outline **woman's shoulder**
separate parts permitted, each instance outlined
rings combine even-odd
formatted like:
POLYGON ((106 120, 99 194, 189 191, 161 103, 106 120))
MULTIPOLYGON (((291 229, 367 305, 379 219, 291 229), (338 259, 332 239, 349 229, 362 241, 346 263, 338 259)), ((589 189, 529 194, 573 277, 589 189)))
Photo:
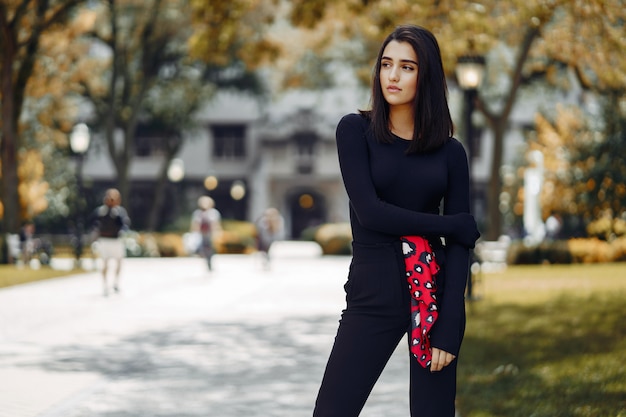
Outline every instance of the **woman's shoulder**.
POLYGON ((351 126, 369 127, 370 120, 367 114, 361 113, 350 113, 343 116, 340 121, 338 126, 346 125, 351 126))
POLYGON ((350 113, 342 117, 337 126, 336 131, 336 137, 338 141, 345 143, 351 143, 355 140, 362 138, 366 135, 369 127, 369 119, 364 115, 357 113, 350 113))
POLYGON ((467 154, 464 145, 457 139, 453 137, 450 137, 443 147, 446 157, 450 166, 467 166, 467 154))
POLYGON ((463 154, 461 155, 466 155, 466 152, 463 144, 457 139, 453 137, 450 137, 446 142, 444 146, 447 152, 451 153, 454 155, 463 154))

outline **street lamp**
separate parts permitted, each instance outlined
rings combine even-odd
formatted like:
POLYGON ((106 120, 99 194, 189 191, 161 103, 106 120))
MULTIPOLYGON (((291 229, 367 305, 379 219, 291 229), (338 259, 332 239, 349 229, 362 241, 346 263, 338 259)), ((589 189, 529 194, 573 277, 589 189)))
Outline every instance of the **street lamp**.
POLYGON ((168 179, 172 182, 177 183, 183 180, 185 173, 184 161, 180 159, 176 158, 170 161, 167 172, 168 179))
POLYGON ((88 126, 83 123, 78 123, 73 129, 70 135, 70 146, 74 154, 77 154, 77 164, 76 168, 77 174, 77 185, 78 191, 77 202, 75 236, 75 247, 76 265, 79 266, 83 248, 82 238, 83 230, 82 210, 81 206, 78 202, 83 193, 82 169, 84 156, 89 146, 90 140, 90 134, 88 126))
POLYGON ((171 185, 170 186, 171 191, 174 196, 174 202, 171 206, 171 211, 167 210, 175 217, 178 216, 181 204, 179 196, 180 192, 178 184, 182 184, 182 182, 185 176, 185 165, 183 160, 178 158, 173 158, 170 162, 167 169, 167 177, 169 180, 171 185))
POLYGON ((242 200, 245 196, 246 192, 246 188, 244 183, 239 180, 235 180, 231 186, 230 193, 231 197, 235 200, 238 201, 242 200))
MULTIPOLYGON (((456 75, 459 86, 464 91, 465 101, 466 102, 464 115, 465 121, 466 137, 468 152, 470 208, 474 211, 473 163, 475 144, 474 146, 474 133, 472 119, 477 94, 477 90, 481 84, 485 73, 485 57, 478 55, 465 55, 458 58, 456 68, 456 75)), ((473 296, 473 272, 470 272, 467 287, 467 295, 470 300, 473 296)))

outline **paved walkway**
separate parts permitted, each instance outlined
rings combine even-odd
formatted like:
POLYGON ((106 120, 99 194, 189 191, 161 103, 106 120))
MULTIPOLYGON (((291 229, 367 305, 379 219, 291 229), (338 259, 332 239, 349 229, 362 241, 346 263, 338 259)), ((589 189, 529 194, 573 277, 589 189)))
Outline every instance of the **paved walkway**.
MULTIPOLYGON (((100 276, 95 272, 0 290, 0 417, 310 417, 343 302, 343 287, 349 262, 349 257, 321 257, 299 256, 277 258, 269 271, 263 270, 255 256, 222 255, 215 258, 215 273, 205 273, 203 260, 196 258, 157 259, 127 259, 123 270, 121 295, 101 296, 100 276)), ((406 417, 408 413, 406 361, 402 345, 390 361, 361 417, 406 417)))

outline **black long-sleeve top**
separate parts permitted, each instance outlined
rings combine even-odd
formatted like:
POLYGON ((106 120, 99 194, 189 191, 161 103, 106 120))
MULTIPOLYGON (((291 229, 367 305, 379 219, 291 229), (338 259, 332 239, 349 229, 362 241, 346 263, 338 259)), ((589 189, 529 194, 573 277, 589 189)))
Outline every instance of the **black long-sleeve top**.
POLYGON ((428 153, 406 154, 406 150, 410 142, 399 137, 392 143, 378 142, 369 128, 369 121, 364 115, 350 114, 343 117, 338 125, 336 133, 339 161, 344 183, 350 202, 350 218, 354 242, 379 243, 397 241, 402 235, 419 235, 427 237, 433 245, 438 247, 442 237, 446 238, 443 260, 436 249, 438 263, 444 263, 445 276, 438 277, 439 316, 431 334, 431 345, 458 356, 465 323, 464 294, 469 268, 469 249, 451 240, 455 226, 449 217, 440 216, 440 205, 443 201, 443 214, 469 213, 469 177, 466 153, 460 142, 452 138, 441 147, 428 153))

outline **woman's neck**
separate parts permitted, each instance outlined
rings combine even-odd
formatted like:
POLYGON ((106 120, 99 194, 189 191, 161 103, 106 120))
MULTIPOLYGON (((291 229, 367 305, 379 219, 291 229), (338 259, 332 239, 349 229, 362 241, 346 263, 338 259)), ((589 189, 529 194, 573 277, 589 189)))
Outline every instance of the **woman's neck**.
POLYGON ((412 107, 404 106, 400 107, 394 107, 390 108, 389 119, 389 127, 392 133, 401 138, 407 140, 412 140, 414 133, 414 115, 412 107))

